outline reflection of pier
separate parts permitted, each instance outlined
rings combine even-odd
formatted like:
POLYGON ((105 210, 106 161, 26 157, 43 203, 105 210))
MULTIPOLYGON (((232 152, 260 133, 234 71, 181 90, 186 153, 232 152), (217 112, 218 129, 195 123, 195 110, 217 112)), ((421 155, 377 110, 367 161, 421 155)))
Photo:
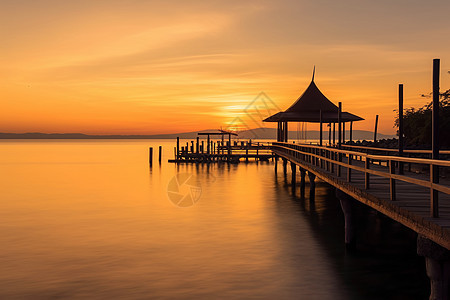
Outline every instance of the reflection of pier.
POLYGON ((273 156, 269 143, 253 142, 251 140, 245 141, 235 141, 231 140, 231 136, 237 136, 237 133, 221 130, 218 132, 207 132, 197 133, 199 135, 195 141, 187 141, 184 145, 180 145, 180 139, 177 137, 177 145, 174 149, 175 159, 169 160, 169 162, 182 163, 210 163, 219 162, 238 163, 241 159, 247 162, 251 159, 257 161, 267 161, 273 157, 273 156), (211 139, 212 136, 219 136, 221 139, 211 139), (206 140, 200 140, 200 136, 206 136, 206 140), (227 141, 225 140, 225 136, 227 136, 227 141))

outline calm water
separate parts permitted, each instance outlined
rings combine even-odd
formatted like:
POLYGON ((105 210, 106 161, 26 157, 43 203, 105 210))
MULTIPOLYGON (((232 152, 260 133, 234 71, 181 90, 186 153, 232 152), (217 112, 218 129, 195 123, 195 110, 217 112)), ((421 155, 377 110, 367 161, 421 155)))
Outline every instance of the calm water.
POLYGON ((359 207, 358 254, 346 254, 343 245, 343 216, 332 189, 324 184, 318 184, 315 202, 293 195, 282 175, 275 177, 272 163, 228 165, 177 165, 166 163, 173 155, 173 141, 162 140, 120 141, 0 141, 0 231, 0 299, 299 299, 425 299, 428 295, 428 281, 425 275, 423 259, 415 255, 415 236, 412 232, 363 207, 359 207), (176 206, 170 199, 176 199, 174 175, 181 181, 186 177, 191 187, 184 185, 178 190, 178 195, 189 195, 196 204, 186 207, 176 206), (155 161, 151 169, 148 164, 148 147, 164 146, 163 162, 161 166, 155 161))

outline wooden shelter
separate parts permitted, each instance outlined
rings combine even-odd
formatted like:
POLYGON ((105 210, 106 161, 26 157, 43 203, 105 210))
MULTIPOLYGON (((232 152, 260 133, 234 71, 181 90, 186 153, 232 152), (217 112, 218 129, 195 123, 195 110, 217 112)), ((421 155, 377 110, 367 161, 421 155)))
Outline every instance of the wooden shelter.
MULTIPOLYGON (((331 132, 331 123, 335 129, 335 124, 339 123, 339 136, 341 132, 340 128, 342 122, 345 132, 345 123, 350 121, 350 138, 352 135, 352 125, 353 121, 359 121, 364 119, 348 112, 342 112, 340 108, 334 104, 319 90, 314 81, 314 73, 311 83, 301 96, 284 112, 279 112, 263 120, 265 122, 278 122, 277 141, 284 142, 288 142, 288 122, 299 122, 320 123, 320 144, 322 144, 322 123, 330 123, 330 134, 331 132)), ((329 134, 330 143, 331 139, 329 134)))

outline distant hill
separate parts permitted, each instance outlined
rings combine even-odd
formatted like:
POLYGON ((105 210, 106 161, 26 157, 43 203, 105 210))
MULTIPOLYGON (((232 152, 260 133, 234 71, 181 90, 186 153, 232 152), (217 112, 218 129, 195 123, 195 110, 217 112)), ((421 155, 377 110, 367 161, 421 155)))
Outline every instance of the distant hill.
MULTIPOLYGON (((179 136, 182 139, 195 139, 198 132, 215 132, 218 130, 202 130, 204 131, 189 132, 170 134, 146 135, 90 135, 78 133, 53 133, 49 134, 43 133, 0 133, 0 139, 174 139, 179 136)), ((241 131, 238 137, 241 139, 276 139, 276 128, 256 128, 256 129, 241 131)), ((353 140, 373 140, 373 132, 361 130, 353 130, 353 140)), ((307 131, 306 135, 309 140, 319 139, 319 131, 307 131)), ((297 131, 289 131, 289 139, 299 139, 297 131)), ((387 135, 378 133, 377 138, 380 139, 392 138, 396 135, 387 135)), ((328 131, 323 131, 323 140, 328 140, 328 131)), ((346 139, 349 139, 349 131, 346 131, 346 139)))

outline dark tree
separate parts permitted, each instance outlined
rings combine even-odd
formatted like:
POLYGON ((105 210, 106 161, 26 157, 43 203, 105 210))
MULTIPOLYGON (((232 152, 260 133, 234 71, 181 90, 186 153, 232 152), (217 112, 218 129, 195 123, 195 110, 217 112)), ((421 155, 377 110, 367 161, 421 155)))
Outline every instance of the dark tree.
MULTIPOLYGON (((432 113, 432 102, 418 109, 410 108, 404 110, 404 135, 407 146, 411 146, 430 147, 431 143, 432 121, 431 123, 432 113)), ((439 119, 440 123, 439 130, 439 135, 440 143, 442 148, 450 148, 450 89, 440 94, 440 110, 439 119)), ((422 97, 431 98, 431 93, 426 95, 422 95, 422 97)), ((394 126, 398 128, 398 115, 394 126)))

